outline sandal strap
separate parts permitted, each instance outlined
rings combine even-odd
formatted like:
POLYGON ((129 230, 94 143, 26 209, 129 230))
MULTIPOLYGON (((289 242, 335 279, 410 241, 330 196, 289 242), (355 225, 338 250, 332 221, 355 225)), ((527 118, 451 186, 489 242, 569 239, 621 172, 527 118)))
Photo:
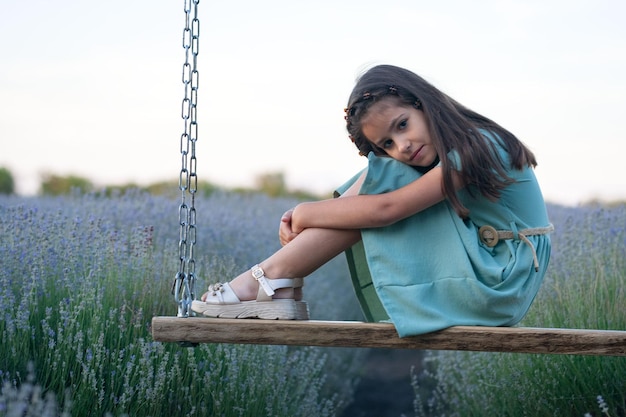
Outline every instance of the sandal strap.
POLYGON ((229 283, 216 283, 208 286, 208 290, 211 294, 213 296, 217 297, 220 302, 226 304, 240 303, 240 300, 231 288, 229 283))
POLYGON ((265 276, 265 273, 258 263, 251 268, 251 273, 253 277, 268 296, 274 295, 274 290, 270 284, 269 284, 268 280, 265 276))
MULTIPOLYGON (((285 288, 294 288, 294 279, 290 278, 280 278, 278 279, 266 279, 266 281, 273 290, 285 288)), ((272 299, 271 295, 268 295, 264 288, 260 284, 257 296, 256 301, 271 301, 272 299)))

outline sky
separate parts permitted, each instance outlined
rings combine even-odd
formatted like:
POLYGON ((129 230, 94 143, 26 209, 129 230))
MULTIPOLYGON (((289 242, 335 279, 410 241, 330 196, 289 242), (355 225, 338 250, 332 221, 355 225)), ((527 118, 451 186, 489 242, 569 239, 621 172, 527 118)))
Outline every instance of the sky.
MULTIPOLYGON (((538 158, 537 175, 547 201, 574 206, 593 199, 609 201, 626 198, 626 166, 623 153, 626 149, 626 2, 619 0, 386 0, 329 0, 201 1, 198 6, 200 18, 197 168, 199 180, 226 186, 253 186, 256 177, 265 173, 284 173, 288 187, 328 193, 366 166, 344 131, 343 108, 358 75, 375 64, 395 64, 414 71, 463 104, 505 126, 531 148, 538 158)), ((112 0, 101 2, 32 0, 26 12, 20 2, 3 0, 0 15, 0 166, 12 171, 19 194, 35 194, 44 173, 87 177, 97 185, 178 181, 181 162, 180 139, 184 126, 181 116, 184 10, 184 0, 112 0)))

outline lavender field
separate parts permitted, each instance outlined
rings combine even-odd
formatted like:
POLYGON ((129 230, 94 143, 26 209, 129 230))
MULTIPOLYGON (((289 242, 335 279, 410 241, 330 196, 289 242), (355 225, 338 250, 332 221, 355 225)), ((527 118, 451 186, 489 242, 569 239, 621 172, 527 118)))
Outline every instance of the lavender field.
MULTIPOLYGON (((339 416, 352 400, 360 369, 366 359, 366 350, 222 345, 202 345, 191 349, 152 341, 149 326, 152 315, 176 315, 176 308, 169 291, 178 266, 178 200, 136 191, 118 195, 80 194, 58 197, 0 197, 0 416, 124 416, 339 416)), ((414 370, 415 415, 483 416, 492 415, 623 416, 626 405, 626 359, 620 358, 574 357, 446 352, 427 352, 423 368, 414 370)), ((626 329, 624 282, 626 278, 626 205, 610 207, 549 207, 555 228, 553 260, 544 287, 523 325, 609 329, 626 329)), ((297 202, 288 198, 274 199, 262 195, 219 192, 197 199, 198 219, 197 271, 200 291, 208 282, 225 281, 279 248, 276 236, 279 215, 297 202)), ((361 320, 361 315, 349 282, 347 266, 341 255, 308 279, 304 291, 314 319, 361 320)))

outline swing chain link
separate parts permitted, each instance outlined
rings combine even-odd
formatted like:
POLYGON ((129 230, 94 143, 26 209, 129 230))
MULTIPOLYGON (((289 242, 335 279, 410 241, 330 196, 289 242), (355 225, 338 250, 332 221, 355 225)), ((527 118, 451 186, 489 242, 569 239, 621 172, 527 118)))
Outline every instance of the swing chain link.
POLYGON ((195 197, 197 191, 196 154, 196 144, 198 137, 197 110, 197 94, 199 78, 199 73, 197 69, 197 59, 199 51, 199 29, 198 6, 199 0, 184 0, 185 26, 183 33, 183 46, 185 53, 185 61, 183 65, 182 80, 184 87, 184 97, 182 101, 181 117, 184 123, 184 130, 180 139, 181 168, 179 176, 179 189, 181 193, 181 202, 179 206, 179 223, 180 227, 179 246, 179 268, 174 280, 172 291, 178 307, 178 317, 188 317, 192 314, 191 309, 191 304, 195 297, 195 284, 196 280, 194 251, 196 243, 196 220, 195 197), (189 203, 186 202, 189 195, 189 203))

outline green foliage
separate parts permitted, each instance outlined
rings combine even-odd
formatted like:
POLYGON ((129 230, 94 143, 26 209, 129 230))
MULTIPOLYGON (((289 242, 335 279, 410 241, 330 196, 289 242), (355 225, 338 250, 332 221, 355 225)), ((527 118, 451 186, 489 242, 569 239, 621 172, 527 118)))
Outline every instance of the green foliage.
POLYGON ((15 192, 15 188, 14 179, 10 171, 6 168, 0 167, 0 194, 12 194, 15 192))
POLYGON ((62 195, 66 195, 70 193, 74 190, 77 190, 82 193, 91 191, 93 188, 93 184, 88 179, 78 176, 73 175, 63 176, 52 174, 44 174, 42 177, 41 188, 40 192, 44 195, 51 195, 55 196, 62 195))
MULTIPOLYGON (((17 417, 39 417, 46 416, 51 417, 59 415, 59 408, 56 397, 53 392, 45 392, 40 385, 36 383, 36 378, 32 362, 28 367, 28 373, 25 380, 21 380, 21 375, 18 375, 19 385, 17 380, 13 382, 5 381, 0 383, 0 416, 17 417)), ((60 413, 60 417, 70 417, 70 401, 66 400, 66 405, 60 413)))
MULTIPOLYGON (((332 193, 321 196, 312 192, 300 189, 292 190, 287 188, 283 173, 267 173, 259 175, 256 179, 254 188, 238 187, 230 190, 207 181, 197 181, 197 196, 208 197, 214 193, 228 191, 243 194, 264 194, 274 198, 294 198, 300 201, 308 201, 332 197, 332 193)), ((67 195, 74 191, 81 193, 91 192, 96 188, 89 179, 74 175, 64 176, 47 173, 42 176, 40 188, 40 195, 67 195)), ((181 192, 177 181, 160 181, 143 186, 131 182, 119 185, 106 185, 100 188, 107 197, 122 195, 137 190, 146 191, 155 196, 163 196, 176 197, 180 196, 181 192)), ((0 194, 2 194, 3 180, 2 168, 0 168, 0 194)), ((14 190, 11 181, 10 190, 14 190)), ((10 179, 13 180, 7 170, 10 179)))
MULTIPOLYGON (((265 173, 257 176, 255 180, 255 190, 271 197, 292 197, 301 200, 316 200, 320 198, 320 196, 304 190, 290 190, 287 186, 284 173, 280 172, 276 172, 272 173, 265 173)), ((331 198, 330 192, 328 196, 321 196, 324 198, 331 198)))
POLYGON ((284 174, 279 172, 280 173, 267 173, 257 176, 256 181, 256 188, 262 192, 272 197, 285 196, 287 189, 284 174))

